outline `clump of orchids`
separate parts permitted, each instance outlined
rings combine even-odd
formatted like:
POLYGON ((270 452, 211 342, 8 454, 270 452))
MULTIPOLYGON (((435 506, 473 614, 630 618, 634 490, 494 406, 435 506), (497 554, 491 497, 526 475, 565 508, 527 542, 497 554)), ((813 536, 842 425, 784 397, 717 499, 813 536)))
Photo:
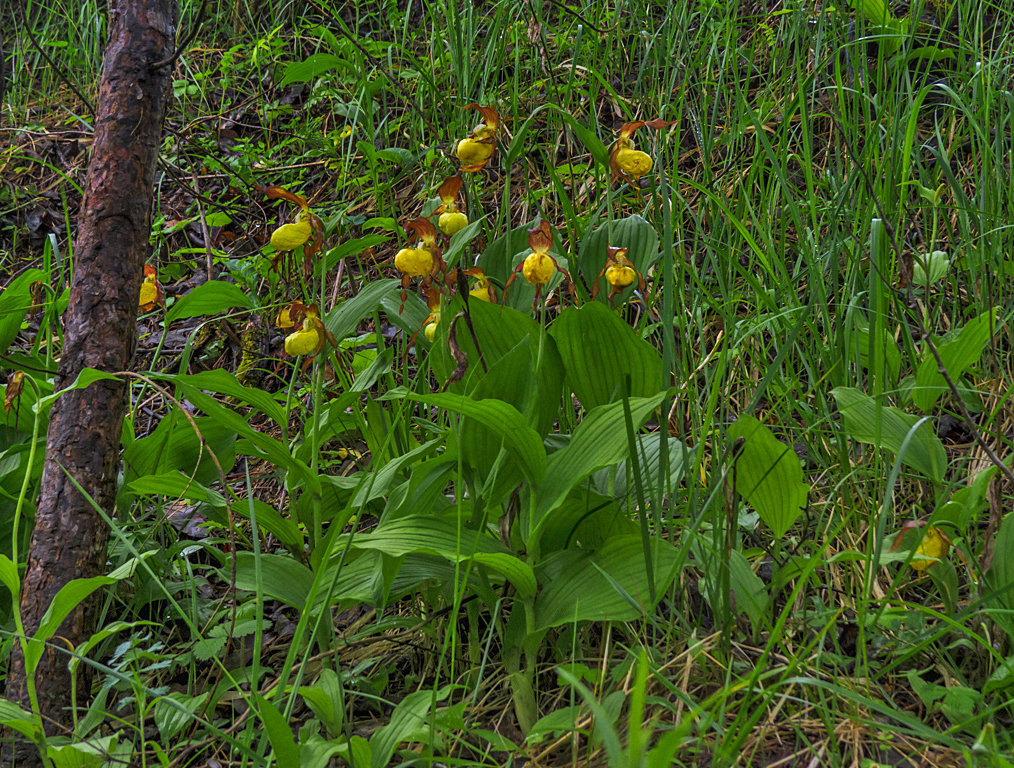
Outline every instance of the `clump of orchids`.
POLYGON ((322 249, 324 229, 322 221, 312 212, 306 198, 274 185, 261 189, 269 199, 283 199, 298 206, 299 210, 294 221, 279 226, 272 233, 270 241, 278 253, 272 263, 272 268, 277 271, 281 258, 302 246, 304 255, 303 270, 305 275, 310 273, 312 258, 322 249))

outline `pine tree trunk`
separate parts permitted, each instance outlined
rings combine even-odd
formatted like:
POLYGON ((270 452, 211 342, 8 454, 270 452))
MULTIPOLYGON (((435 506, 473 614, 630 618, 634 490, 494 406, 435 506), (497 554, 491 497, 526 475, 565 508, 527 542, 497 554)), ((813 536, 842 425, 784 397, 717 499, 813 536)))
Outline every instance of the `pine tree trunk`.
MULTIPOLYGON (((136 317, 144 263, 148 255, 152 190, 171 66, 152 66, 172 57, 178 11, 176 0, 109 0, 109 35, 100 82, 93 148, 78 225, 69 305, 63 319, 63 345, 55 387, 66 387, 86 367, 113 372, 128 370, 136 342, 136 317)), ((120 458, 120 436, 126 406, 124 382, 102 381, 59 397, 51 412, 44 470, 20 604, 27 634, 32 635, 54 596, 69 580, 106 573, 109 530, 90 501, 73 486, 72 477, 101 508, 111 513, 120 458)), ((92 599, 71 613, 42 657, 35 675, 41 713, 48 736, 69 734, 72 721, 67 649, 87 640, 95 630, 97 602, 92 599)), ((15 642, 5 696, 29 710, 24 658, 15 642)), ((16 744, 13 761, 19 768, 43 764, 33 744, 16 744)))

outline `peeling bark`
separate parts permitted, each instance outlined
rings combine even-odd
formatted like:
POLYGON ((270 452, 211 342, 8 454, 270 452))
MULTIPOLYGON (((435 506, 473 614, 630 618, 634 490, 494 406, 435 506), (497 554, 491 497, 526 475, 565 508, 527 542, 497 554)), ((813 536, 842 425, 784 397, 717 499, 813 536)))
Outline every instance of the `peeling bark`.
MULTIPOLYGON (((151 65, 171 58, 178 12, 176 0, 109 0, 109 35, 100 83, 93 148, 78 225, 70 299, 64 318, 64 341, 56 383, 57 390, 67 385, 86 367, 115 372, 129 369, 135 345, 138 298, 148 251, 152 191, 171 67, 151 65)), ((27 569, 22 585, 21 608, 27 634, 32 635, 54 596, 69 580, 106 573, 109 530, 88 499, 73 486, 71 476, 101 508, 111 513, 120 454, 120 436, 126 407, 124 383, 104 381, 65 394, 55 403, 50 418, 46 456, 27 569)), ((71 722, 70 680, 65 649, 85 641, 95 630, 97 603, 93 599, 72 612, 43 656, 35 676, 40 708, 48 736, 68 734, 71 722)), ((29 708, 23 655, 15 643, 5 696, 29 708)), ((33 744, 20 744, 15 747, 14 764, 20 767, 42 764, 33 744)), ((79 692, 83 706, 88 692, 79 692)))

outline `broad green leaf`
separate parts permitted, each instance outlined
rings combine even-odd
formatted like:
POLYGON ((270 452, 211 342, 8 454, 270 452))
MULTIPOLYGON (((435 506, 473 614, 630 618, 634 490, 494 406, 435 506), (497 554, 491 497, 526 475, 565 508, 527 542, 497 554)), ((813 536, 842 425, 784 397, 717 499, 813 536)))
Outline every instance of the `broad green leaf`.
POLYGON ((282 405, 270 394, 261 389, 242 385, 234 374, 223 369, 216 369, 194 374, 186 374, 167 376, 166 380, 189 384, 206 391, 227 395, 255 408, 265 414, 280 426, 287 424, 288 415, 282 405))
MULTIPOLYGON (((229 472, 234 465, 236 433, 220 420, 210 415, 190 419, 177 409, 173 409, 161 419, 154 431, 144 438, 131 441, 124 448, 125 477, 128 484, 142 476, 163 475, 177 470, 193 477, 199 484, 210 485, 220 481, 219 465, 222 472, 229 472)), ((234 419, 249 429, 245 419, 237 415, 234 419)))
POLYGON ((286 65, 279 87, 283 88, 293 82, 311 82, 320 76, 333 70, 350 71, 354 69, 353 65, 344 58, 332 54, 318 53, 312 55, 302 62, 294 62, 286 65))
POLYGON ((271 745, 275 764, 281 766, 300 766, 300 759, 299 750, 288 721, 270 700, 258 694, 253 694, 257 712, 271 745))
POLYGON ((28 311, 31 306, 31 284, 45 279, 44 273, 38 269, 29 269, 21 274, 0 291, 0 354, 5 354, 17 335, 28 311))
MULTIPOLYGON (((574 548, 560 551, 536 567, 536 573, 543 588, 535 602, 535 631, 540 631, 573 621, 594 620, 626 621, 636 619, 653 609, 648 597, 650 593, 642 541, 638 534, 614 539, 598 550, 590 552, 574 548), (637 606, 631 605, 631 597, 637 606)), ((654 593, 660 597, 670 586, 678 564, 678 550, 662 538, 654 537, 653 544, 654 593)))
POLYGON ((608 403, 617 401, 623 396, 626 377, 630 376, 630 397, 646 397, 657 393, 663 381, 661 356, 649 343, 640 338, 615 312, 602 303, 594 302, 580 308, 570 307, 563 311, 553 325, 550 333, 555 340, 564 365, 566 380, 576 396, 587 411, 608 403))
POLYGON ((394 486, 400 481, 401 473, 433 454, 443 442, 442 437, 430 441, 409 451, 386 463, 379 470, 374 469, 362 475, 363 480, 359 485, 352 503, 354 507, 361 507, 369 502, 387 495, 394 486))
POLYGON ((325 314, 324 323, 329 332, 339 341, 354 333, 361 322, 379 310, 384 299, 399 296, 401 290, 400 281, 393 279, 371 281, 357 294, 325 314))
POLYGON ((25 664, 27 669, 32 670, 36 668, 45 648, 44 643, 52 638, 68 615, 94 592, 104 586, 116 583, 117 579, 110 576, 97 576, 97 577, 73 579, 67 583, 57 592, 42 618, 38 629, 30 642, 25 654, 25 664))
POLYGON ((776 539, 782 538, 806 506, 809 487, 803 480, 802 466, 793 449, 776 439, 769 429, 751 415, 740 415, 728 431, 730 442, 741 439, 745 441, 736 461, 734 471, 735 488, 757 512, 772 531, 776 539))
MULTIPOLYGON (((989 340, 991 333, 997 330, 994 311, 990 310, 969 321, 962 329, 948 333, 943 339, 935 338, 934 342, 944 367, 952 381, 956 381, 967 369, 978 361, 989 340)), ((936 360, 927 347, 924 358, 917 371, 915 386, 913 390, 913 403, 924 412, 931 410, 941 395, 948 391, 948 386, 936 360)))
MULTIPOLYGON (((458 262, 465 250, 466 246, 470 243, 480 234, 483 222, 481 218, 471 222, 452 236, 446 250, 443 254, 444 260, 448 268, 455 268, 459 266, 458 262)), ((468 264, 465 264, 460 267, 467 270, 468 264)))
POLYGON ((845 387, 838 387, 831 391, 841 415, 845 432, 855 440, 889 450, 896 455, 901 454, 902 462, 938 483, 943 481, 947 461, 944 447, 934 432, 932 422, 905 413, 898 408, 879 405, 870 397, 856 389, 845 387))
POLYGON ((997 532, 994 544, 993 559, 989 569, 986 573, 984 581, 988 589, 986 596, 987 603, 996 609, 991 612, 992 618, 1007 632, 1009 641, 1014 641, 1014 513, 1007 513, 997 532))
POLYGON ((729 553, 729 569, 730 585, 734 593, 736 610, 745 612, 750 620, 755 632, 759 632, 770 623, 767 618, 767 590, 763 581, 758 575, 754 573, 746 559, 740 551, 732 549, 729 553))
POLYGON ((402 557, 409 554, 433 554, 452 562, 475 562, 501 574, 515 585, 522 596, 533 597, 537 588, 534 574, 531 567, 485 531, 477 531, 464 527, 459 527, 455 520, 443 517, 415 515, 384 522, 368 535, 353 535, 351 546, 355 549, 380 551, 390 557, 402 557))
POLYGON ((146 475, 126 484, 126 490, 136 495, 160 495, 177 498, 186 498, 191 500, 205 502, 217 507, 226 507, 226 499, 219 492, 206 487, 179 470, 156 475, 146 475))
POLYGON ((0 724, 8 727, 22 734, 31 741, 38 742, 42 734, 42 728, 35 715, 22 709, 15 704, 0 697, 0 724))
POLYGON ((896 382, 899 378, 901 365, 901 356, 896 343, 883 324, 878 324, 877 329, 878 339, 873 343, 874 358, 880 357, 871 361, 870 356, 871 347, 869 321, 863 312, 857 309, 851 313, 854 327, 851 348, 855 353, 855 358, 859 364, 872 371, 882 370, 881 366, 885 366, 891 380, 896 382))
MULTIPOLYGON (((468 361, 468 369, 462 381, 451 384, 449 391, 468 394, 473 397, 486 398, 492 396, 514 405, 523 413, 531 418, 531 424, 540 435, 545 435, 559 418, 563 376, 563 365, 555 343, 542 326, 529 316, 510 307, 501 307, 480 301, 469 301, 472 320, 482 353, 481 362, 470 334, 462 320, 458 324, 457 342, 468 361), (505 356, 515 349, 528 337, 531 361, 529 375, 538 394, 532 412, 523 406, 527 398, 519 392, 512 397, 501 397, 502 385, 489 383, 491 394, 477 393, 477 388, 486 375, 483 369, 493 370, 505 356)), ((449 354, 445 343, 434 347, 431 360, 440 381, 446 381, 456 364, 449 354)), ((460 305, 456 301, 451 311, 455 313, 460 305)))
POLYGON ((471 558, 477 563, 500 573, 515 586, 520 597, 527 600, 535 597, 538 587, 535 575, 532 567, 519 558, 512 554, 502 553, 488 553, 478 552, 471 558))
MULTIPOLYGON (((538 425, 534 423, 542 397, 560 402, 560 387, 555 393, 539 391, 538 377, 531 375, 536 366, 532 354, 531 336, 526 336, 517 346, 494 363, 470 393, 471 399, 500 401, 512 406, 527 419, 528 424, 536 428, 538 435, 538 425)), ((477 473, 484 482, 496 466, 497 485, 504 494, 517 485, 522 476, 522 468, 515 461, 496 461, 500 454, 503 441, 479 419, 469 417, 462 420, 460 435, 460 451, 463 458, 477 473)), ((500 494, 489 496, 491 489, 486 487, 487 503, 497 503, 500 494)))
POLYGON ((16 603, 20 597, 20 580, 17 567, 10 558, 0 553, 0 581, 7 587, 16 603))
MULTIPOLYGON (((274 599, 301 610, 305 608, 313 581, 313 574, 309 568, 288 556, 265 553, 260 555, 261 591, 266 599, 274 599)), ((256 580, 255 557, 253 552, 238 552, 236 556, 236 588, 253 592, 257 591, 258 585, 256 580)), ((222 574, 224 578, 231 579, 230 567, 226 567, 222 574)))
POLYGON ((533 484, 540 482, 545 474, 546 466, 546 457, 541 438, 528 424, 524 417, 512 406, 499 400, 486 399, 476 401, 464 396, 448 392, 422 395, 407 393, 405 398, 443 408, 480 421, 491 433, 497 436, 518 461, 527 479, 533 484))
POLYGON ((116 764, 118 739, 117 733, 102 737, 92 737, 85 741, 68 744, 46 744, 46 755, 55 768, 98 768, 103 765, 116 764))
POLYGON ((430 733, 429 720, 434 703, 445 700, 452 690, 452 686, 445 686, 436 691, 423 690, 410 693, 398 703, 391 715, 390 721, 373 734, 370 740, 371 752, 371 768, 388 768, 398 743, 428 740, 430 733))
MULTIPOLYGON (((541 528, 548 516, 563 502, 574 487, 592 473, 626 458, 628 447, 623 402, 600 406, 590 411, 574 432, 567 446, 551 454, 546 466, 545 481, 537 489, 537 499, 534 517, 529 521, 522 515, 522 534, 530 548, 537 542, 541 528)), ((669 393, 665 390, 650 397, 631 397, 629 404, 634 429, 638 429, 659 406, 669 393)))
POLYGON ((187 318, 221 314, 224 310, 235 307, 251 308, 255 306, 250 297, 234 284, 222 281, 211 280, 199 285, 177 300, 167 312, 165 324, 168 325, 177 320, 187 318))
POLYGON ((299 693, 312 711, 325 727, 331 736, 336 737, 341 734, 341 728, 344 718, 343 702, 340 682, 337 675, 332 669, 324 668, 316 682, 312 685, 299 687, 299 693))
POLYGON ((323 256, 319 257, 315 260, 315 270, 319 271, 322 267, 326 274, 336 266, 341 259, 357 254, 387 242, 390 238, 385 235, 372 234, 357 238, 343 241, 334 247, 325 252, 323 256))
POLYGON ((416 515, 385 522, 368 534, 343 534, 352 536, 351 546, 356 549, 377 549, 392 557, 398 557, 412 553, 425 553, 440 556, 452 561, 464 559, 479 553, 500 553, 509 554, 510 550, 487 532, 458 526, 455 520, 427 515, 416 515))
POLYGON ((245 417, 223 406, 212 397, 195 386, 184 377, 179 377, 177 382, 184 392, 188 400, 206 413, 220 428, 229 429, 247 439, 247 443, 237 446, 237 450, 247 454, 267 459, 288 471, 287 482, 291 488, 302 485, 312 492, 320 494, 320 481, 316 474, 312 473, 307 465, 295 459, 290 453, 288 447, 279 440, 250 426, 245 417))

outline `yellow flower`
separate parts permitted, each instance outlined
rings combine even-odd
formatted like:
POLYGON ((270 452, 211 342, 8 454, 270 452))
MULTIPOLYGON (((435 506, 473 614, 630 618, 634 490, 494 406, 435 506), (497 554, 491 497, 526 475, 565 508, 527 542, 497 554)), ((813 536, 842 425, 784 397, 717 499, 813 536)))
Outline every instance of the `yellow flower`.
POLYGON ((439 227, 444 234, 449 237, 453 235, 465 227, 469 223, 466 214, 456 210, 441 213, 438 220, 439 227))
POLYGON ((929 525, 926 530, 910 562, 911 567, 918 571, 925 571, 937 561, 946 557, 951 543, 949 538, 937 526, 929 525))
POLYGON ((150 265, 144 265, 144 279, 140 290, 139 301, 139 308, 141 312, 149 312, 154 309, 156 305, 162 304, 164 300, 161 286, 157 278, 157 271, 150 265))
POLYGON ((607 268, 605 275, 607 282, 614 288, 625 288, 631 285, 635 281, 637 274, 635 269, 630 266, 617 264, 607 268))
POLYGON ((302 212, 296 222, 285 224, 275 229, 271 236, 271 244, 279 251, 292 251, 306 243, 314 232, 310 221, 303 217, 302 212))
POLYGON ((524 261, 522 272, 526 280, 533 285, 543 285, 549 282, 555 271, 556 267, 554 261, 548 254, 543 252, 533 251, 524 261))
POLYGON ((435 312, 431 314, 432 319, 424 328, 424 334, 428 341, 433 342, 440 318, 440 312, 435 312))
POLYGON ((616 154, 616 164, 625 175, 635 180, 640 178, 650 172, 653 166, 653 162, 650 156, 644 152, 630 147, 621 147, 616 154))
POLYGON ((408 247, 400 250, 395 257, 395 267, 407 277, 417 277, 427 275, 432 271, 434 262, 433 253, 424 248, 416 248, 408 247))
POLYGON ((613 177, 625 180, 633 185, 640 178, 650 172, 653 166, 653 160, 648 154, 634 148, 632 137, 635 131, 639 128, 646 125, 655 129, 659 129, 669 126, 673 122, 660 120, 628 122, 622 125, 618 138, 611 149, 609 162, 613 177))
POLYGON ((291 327, 298 326, 297 330, 287 336, 285 340, 285 352, 292 356, 312 355, 316 356, 324 348, 326 340, 334 344, 334 340, 319 317, 319 311, 316 304, 306 305, 299 301, 293 301, 288 308, 279 313, 276 323, 277 327, 291 327))
POLYGON ((286 337, 285 342, 285 352, 292 356, 297 356, 310 354, 316 351, 321 344, 321 335, 319 330, 314 323, 307 320, 304 323, 302 328, 286 337))
POLYGON ((461 171, 472 172, 481 170, 487 163, 493 154, 495 142, 495 136, 499 123, 499 116, 495 109, 473 103, 466 105, 465 109, 476 110, 481 114, 484 121, 474 128, 470 136, 458 142, 456 149, 457 156, 462 165, 461 171))

